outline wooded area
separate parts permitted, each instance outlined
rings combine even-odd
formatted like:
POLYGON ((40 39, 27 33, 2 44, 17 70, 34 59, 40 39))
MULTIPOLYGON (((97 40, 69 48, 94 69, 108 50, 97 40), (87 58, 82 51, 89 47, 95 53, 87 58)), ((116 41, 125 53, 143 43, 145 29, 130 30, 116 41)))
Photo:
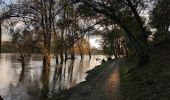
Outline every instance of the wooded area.
MULTIPOLYGON (((23 72, 28 64, 29 64, 32 54, 37 53, 42 55, 44 73, 50 74, 46 71, 50 70, 51 64, 51 59, 54 55, 56 64, 62 64, 70 58, 73 62, 76 58, 76 55, 79 55, 82 60, 84 55, 88 55, 90 61, 92 54, 91 50, 90 37, 93 36, 101 36, 100 44, 101 48, 96 48, 95 49, 97 52, 97 49, 101 50, 103 52, 101 54, 106 56, 108 60, 115 59, 119 59, 119 58, 128 60, 134 57, 138 59, 137 66, 146 66, 151 63, 150 60, 152 53, 155 49, 154 46, 164 42, 168 43, 169 39, 170 11, 170 0, 11 0, 7 2, 6 0, 0 0, 0 44, 6 49, 2 49, 11 52, 6 48, 11 48, 15 51, 21 55, 17 59, 21 64, 23 72), (7 42, 2 44, 2 36, 6 33, 2 30, 3 28, 8 30, 9 34, 11 38, 11 43, 7 42)), ((126 73, 132 73, 137 67, 135 67, 130 70, 126 73)), ((105 62, 104 58, 102 62, 105 62)), ((0 50, 2 50, 1 45, 0 50)))

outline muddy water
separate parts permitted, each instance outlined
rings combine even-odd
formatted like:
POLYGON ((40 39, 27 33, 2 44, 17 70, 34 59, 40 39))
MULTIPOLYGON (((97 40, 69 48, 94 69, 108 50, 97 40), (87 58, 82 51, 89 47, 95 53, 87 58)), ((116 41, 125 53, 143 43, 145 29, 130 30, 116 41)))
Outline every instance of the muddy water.
POLYGON ((18 55, 16 54, 1 54, 0 61, 0 95, 6 100, 28 100, 33 99, 35 100, 41 98, 47 98, 51 96, 54 93, 69 89, 70 87, 74 87, 77 84, 85 80, 86 75, 87 77, 86 71, 87 71, 95 67, 95 66, 100 64, 102 59, 105 57, 101 55, 93 55, 91 60, 90 61, 88 56, 85 56, 83 60, 82 61, 78 55, 75 60, 75 61, 68 60, 65 63, 56 65, 55 63, 55 59, 51 57, 51 67, 49 70, 45 69, 43 69, 42 64, 42 60, 40 55, 33 55, 31 58, 30 64, 27 66, 25 70, 22 70, 20 64, 17 60, 18 55))

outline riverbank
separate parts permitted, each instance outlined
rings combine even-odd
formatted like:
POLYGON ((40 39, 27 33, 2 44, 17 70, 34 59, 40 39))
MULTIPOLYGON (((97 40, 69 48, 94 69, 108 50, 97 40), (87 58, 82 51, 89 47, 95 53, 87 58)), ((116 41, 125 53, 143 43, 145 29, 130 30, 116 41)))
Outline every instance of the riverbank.
POLYGON ((50 99, 53 100, 118 100, 119 94, 119 69, 117 61, 115 62, 112 60, 97 66, 93 69, 87 72, 88 74, 87 78, 86 76, 86 81, 82 82, 79 84, 75 86, 75 87, 61 93, 56 94, 50 99))
POLYGON ((150 63, 146 65, 143 65, 137 66, 138 62, 138 58, 134 57, 127 59, 120 59, 115 61, 110 61, 99 66, 98 66, 92 70, 87 72, 88 74, 86 81, 85 81, 77 85, 73 88, 61 94, 55 95, 52 100, 169 100, 170 98, 170 46, 170 42, 165 42, 155 45, 155 46, 153 50, 151 50, 150 63), (131 71, 129 70, 134 69, 131 71))
POLYGON ((130 60, 126 61, 123 62, 125 63, 121 63, 120 68, 121 84, 121 88, 122 100, 170 100, 170 57, 170 42, 165 42, 155 45, 154 50, 152 50, 149 64, 144 66, 138 66, 136 68, 137 63, 137 60, 134 58, 130 60), (134 67, 136 67, 133 71, 128 72, 129 70, 130 69, 134 67))

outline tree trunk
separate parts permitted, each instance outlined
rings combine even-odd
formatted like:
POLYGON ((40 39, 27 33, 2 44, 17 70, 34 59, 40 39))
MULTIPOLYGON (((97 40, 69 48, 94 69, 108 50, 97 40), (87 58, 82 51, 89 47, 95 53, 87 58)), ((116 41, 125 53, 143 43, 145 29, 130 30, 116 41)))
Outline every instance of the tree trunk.
POLYGON ((147 39, 148 36, 146 31, 144 27, 143 26, 142 20, 141 19, 138 13, 136 8, 135 7, 132 3, 131 0, 127 0, 128 4, 132 11, 134 15, 134 16, 136 19, 142 31, 143 39, 144 40, 140 42, 144 42, 140 44, 143 44, 141 46, 142 48, 140 49, 143 49, 143 53, 140 58, 140 62, 143 64, 145 64, 149 62, 149 51, 147 39))
POLYGON ((89 59, 91 59, 91 52, 89 48, 89 59))
POLYGON ((58 59, 58 55, 56 55, 56 66, 59 62, 58 59))
POLYGON ((81 49, 81 45, 82 41, 80 41, 82 40, 78 41, 79 52, 82 60, 84 58, 83 53, 83 52, 82 48, 84 49, 82 45, 82 47, 81 49))
POLYGON ((65 63, 67 61, 68 57, 67 50, 65 48, 65 63))
POLYGON ((1 54, 1 48, 2 36, 2 25, 1 24, 2 24, 0 19, 0 52, 1 54))
POLYGON ((64 59, 63 54, 61 51, 60 56, 60 64, 63 64, 64 59))
POLYGON ((43 67, 49 68, 50 66, 50 57, 51 59, 50 54, 50 47, 46 48, 48 47, 44 48, 43 55, 43 67))
POLYGON ((75 55, 74 46, 71 50, 71 60, 75 61, 73 60, 75 60, 75 55))
POLYGON ((41 100, 47 100, 48 97, 49 87, 50 73, 50 69, 45 67, 43 67, 42 72, 42 78, 41 76, 42 82, 42 89, 41 94, 42 92, 41 96, 41 100))
POLYGON ((82 51, 80 51, 81 60, 82 59, 84 58, 82 51))
POLYGON ((165 31, 166 29, 165 34, 165 40, 168 40, 168 32, 169 26, 165 26, 165 31))
POLYGON ((131 32, 120 20, 115 18, 119 26, 120 24, 121 28, 125 31, 127 36, 131 43, 131 45, 132 43, 138 56, 140 61, 139 60, 139 64, 144 64, 148 63, 149 59, 148 47, 146 50, 144 47, 142 44, 142 43, 139 42, 134 36, 131 32))

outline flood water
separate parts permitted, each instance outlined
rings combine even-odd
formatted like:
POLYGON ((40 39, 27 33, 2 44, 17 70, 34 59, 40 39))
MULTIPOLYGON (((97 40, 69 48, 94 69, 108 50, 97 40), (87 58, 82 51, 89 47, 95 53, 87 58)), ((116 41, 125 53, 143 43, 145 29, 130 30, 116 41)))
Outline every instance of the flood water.
POLYGON ((54 94, 54 93, 69 89, 70 87, 74 87, 77 84, 83 81, 85 81, 85 77, 87 76, 86 71, 90 70, 96 66, 101 64, 101 60, 105 57, 101 55, 93 55, 90 61, 88 56, 85 56, 83 60, 82 61, 78 55, 75 60, 76 61, 67 60, 67 62, 65 63, 56 65, 55 63, 55 59, 51 57, 51 66, 49 70, 45 69, 43 69, 42 64, 42 57, 39 55, 33 55, 31 58, 30 64, 26 67, 24 71, 22 69, 20 64, 17 60, 18 55, 16 54, 1 54, 0 61, 0 95, 6 100, 40 100, 40 97, 47 98, 48 98, 54 94))

